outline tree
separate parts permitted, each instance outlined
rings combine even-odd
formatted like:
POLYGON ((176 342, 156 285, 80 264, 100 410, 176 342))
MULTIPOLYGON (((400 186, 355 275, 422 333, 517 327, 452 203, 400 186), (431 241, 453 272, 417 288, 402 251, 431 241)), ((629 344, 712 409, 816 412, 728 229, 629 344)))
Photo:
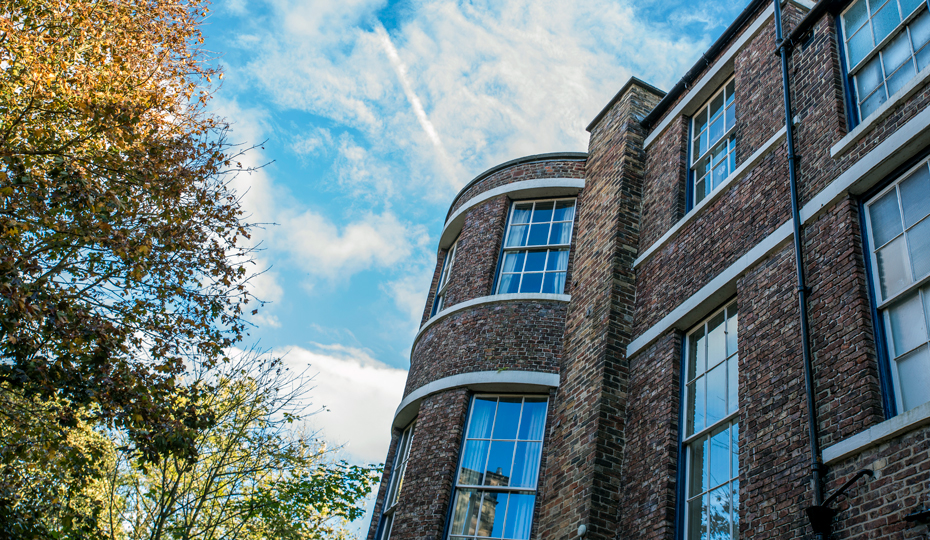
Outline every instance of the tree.
MULTIPOLYGON (((17 399, 55 402, 59 421, 76 426, 79 411, 128 434, 127 444, 144 460, 155 461, 165 454, 193 457, 195 433, 212 420, 196 408, 197 394, 176 384, 187 360, 194 356, 214 363, 245 334, 243 315, 249 296, 245 285, 248 251, 240 246, 250 232, 235 194, 227 187, 238 151, 225 140, 227 125, 204 111, 215 79, 221 76, 201 49, 199 25, 206 12, 204 0, 17 0, 0 4, 0 365, 0 391, 16 391, 17 399)), ((0 459, 9 464, 17 458, 0 449, 0 459)))
POLYGON ((306 379, 292 376, 279 360, 244 353, 209 376, 214 392, 202 395, 200 407, 211 412, 216 422, 197 437, 195 459, 172 457, 139 469, 132 460, 118 459, 111 473, 101 527, 112 539, 139 540, 301 539, 349 538, 344 524, 364 514, 363 501, 380 479, 380 467, 348 465, 344 462, 333 462, 325 445, 305 430, 295 429, 306 409, 306 379))

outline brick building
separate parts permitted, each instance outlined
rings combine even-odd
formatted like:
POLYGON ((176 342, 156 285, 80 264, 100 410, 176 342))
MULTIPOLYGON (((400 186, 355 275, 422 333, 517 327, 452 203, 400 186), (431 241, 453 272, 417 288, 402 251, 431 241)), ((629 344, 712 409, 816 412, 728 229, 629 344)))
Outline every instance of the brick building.
POLYGON ((476 176, 452 202, 439 244, 436 270, 419 332, 413 342, 410 375, 393 423, 393 436, 369 540, 473 538, 717 540, 735 538, 930 538, 930 174, 930 8, 927 0, 752 1, 694 67, 667 93, 633 78, 590 124, 589 152, 535 155, 505 163, 476 176))

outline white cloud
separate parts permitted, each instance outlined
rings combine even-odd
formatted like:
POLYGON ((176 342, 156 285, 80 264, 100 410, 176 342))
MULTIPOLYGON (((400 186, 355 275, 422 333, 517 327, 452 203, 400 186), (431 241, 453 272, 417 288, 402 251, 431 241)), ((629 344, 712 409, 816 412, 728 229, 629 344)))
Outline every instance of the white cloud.
POLYGON ((404 225, 391 213, 366 215, 344 227, 338 227, 319 214, 311 211, 305 211, 281 220, 282 233, 276 242, 286 242, 286 246, 279 246, 288 251, 295 262, 300 268, 314 276, 333 280, 342 279, 359 271, 375 267, 390 267, 410 257, 415 247, 426 243, 428 238, 423 227, 404 225))
POLYGON ((330 345, 314 344, 314 350, 298 347, 275 350, 274 354, 283 355, 287 364, 301 370, 309 365, 308 374, 315 374, 313 381, 315 387, 310 393, 314 407, 325 406, 326 410, 308 418, 308 424, 322 431, 323 438, 332 443, 344 445, 344 451, 356 462, 384 462, 390 441, 392 416, 401 399, 407 371, 391 367, 376 360, 366 350, 335 344, 330 345))
POLYGON ((428 291, 435 270, 434 266, 424 265, 398 279, 381 284, 381 289, 391 297, 398 308, 406 317, 405 325, 409 325, 410 330, 414 331, 418 328, 422 317, 428 291))

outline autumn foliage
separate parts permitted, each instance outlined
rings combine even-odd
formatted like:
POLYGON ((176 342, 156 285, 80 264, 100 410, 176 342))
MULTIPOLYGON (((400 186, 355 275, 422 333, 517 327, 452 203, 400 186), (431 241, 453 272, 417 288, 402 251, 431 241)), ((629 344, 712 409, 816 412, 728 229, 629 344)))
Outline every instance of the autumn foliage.
POLYGON ((0 377, 13 387, 83 405, 94 404, 101 416, 132 431, 134 444, 150 457, 166 451, 184 451, 184 429, 202 420, 173 399, 175 380, 189 357, 216 358, 244 334, 243 309, 248 297, 244 282, 246 254, 237 245, 248 233, 239 204, 226 184, 232 158, 224 137, 225 125, 204 111, 215 71, 205 63, 198 25, 203 14, 199 0, 48 1, 18 0, 4 3, 0 17, 0 345, 0 377))

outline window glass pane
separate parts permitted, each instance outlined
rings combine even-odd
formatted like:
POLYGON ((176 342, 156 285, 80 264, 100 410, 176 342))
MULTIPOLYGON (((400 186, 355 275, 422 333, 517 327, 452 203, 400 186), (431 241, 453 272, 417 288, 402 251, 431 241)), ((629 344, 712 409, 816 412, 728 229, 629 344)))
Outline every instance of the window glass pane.
POLYGON ((530 536, 533 509, 535 500, 535 496, 530 494, 512 493, 510 497, 503 537, 509 539, 527 540, 530 536))
POLYGON ((895 362, 898 370, 898 377, 904 411, 909 410, 930 400, 930 362, 926 345, 904 357, 900 358, 895 362))
POLYGON ((847 42, 847 46, 849 61, 849 68, 855 66, 871 51, 874 46, 870 30, 868 26, 866 26, 850 37, 847 42))
POLYGON ((493 434, 493 439, 515 439, 517 434, 517 429, 522 407, 522 397, 500 397, 499 401, 493 434))
POLYGON ((867 96, 873 92, 882 82, 884 77, 879 56, 876 56, 866 64, 858 73, 856 77, 860 98, 867 96))
POLYGON ((887 95, 884 86, 882 85, 877 89, 860 104, 860 114, 862 118, 866 118, 879 109, 887 100, 887 95))
POLYGON ((699 138, 700 133, 706 129, 707 119, 707 114, 706 109, 702 109, 694 118, 694 124, 693 131, 695 138, 699 138))
POLYGON ((688 502, 688 540, 707 540, 707 515, 706 502, 707 494, 688 502))
POLYGON ((731 478, 730 473, 730 459, 731 455, 730 446, 730 434, 728 429, 724 428, 711 436, 710 441, 709 472, 709 486, 712 487, 728 482, 731 478))
POLYGON ((739 432, 738 424, 735 423, 731 425, 730 432, 731 432, 732 472, 732 476, 737 478, 739 469, 739 445, 738 430, 739 432))
POLYGON ((727 354, 731 355, 738 351, 738 312, 736 304, 731 304, 727 309, 727 314, 728 318, 726 323, 727 345, 727 354))
POLYGON ((506 253, 502 267, 502 272, 519 272, 523 269, 525 254, 527 252, 521 251, 519 252, 514 252, 506 253))
POLYGON ((716 422, 724 418, 726 414, 727 382, 726 363, 724 363, 710 370, 706 377, 707 381, 707 412, 706 425, 710 426, 716 422))
POLYGON ((726 110, 726 124, 725 129, 728 130, 735 126, 735 108, 736 110, 735 104, 730 104, 726 110))
POLYGON ((459 489, 457 492, 453 515, 452 534, 462 534, 473 535, 476 529, 481 493, 474 489, 459 489))
POLYGON ((704 406, 706 401, 705 396, 705 377, 701 377, 688 386, 688 392, 689 398, 688 403, 689 419, 687 432, 689 436, 704 428, 705 422, 704 406))
POLYGON ((726 358, 726 338, 724 322, 725 320, 725 313, 721 312, 712 318, 708 323, 708 338, 707 359, 708 367, 714 366, 726 358))
POLYGON ((527 397, 523 405, 518 438, 522 440, 542 440, 545 426, 545 418, 547 402, 546 398, 541 398, 527 397))
POLYGON ((719 116, 722 111, 724 103, 724 96, 722 91, 711 100, 709 107, 709 112, 710 118, 711 124, 715 118, 719 116))
POLYGON ((549 252, 546 266, 546 270, 567 270, 569 255, 569 250, 551 250, 549 252))
POLYGON ((574 213, 575 200, 569 200, 567 201, 557 201, 555 207, 555 211, 553 219, 555 221, 573 221, 574 213))
POLYGON ((703 325, 689 337, 689 344, 688 367, 689 365, 687 379, 690 380, 705 371, 705 361, 706 339, 704 333, 704 327, 703 325))
POLYGON ((524 274, 522 280, 519 293, 537 293, 541 292, 543 273, 531 273, 529 274, 524 274))
POLYGON ((898 25, 902 21, 898 9, 897 2, 892 0, 888 2, 873 15, 872 22, 876 43, 878 43, 892 32, 898 25))
POLYGON ((899 237, 877 252, 877 261, 880 287, 882 298, 886 299, 898 292, 911 283, 909 265, 905 251, 905 237, 899 237))
POLYGON ((501 278, 501 283, 499 289, 499 294, 510 294, 519 292, 520 274, 504 274, 501 278))
POLYGON ((541 271, 545 269, 547 255, 547 251, 529 251, 526 255, 526 261, 524 267, 524 271, 529 272, 541 271))
POLYGON ((552 221, 552 217, 554 205, 554 201, 547 201, 545 202, 537 202, 533 213, 532 220, 533 223, 540 223, 552 221))
POLYGON ((512 224, 522 224, 529 223, 533 204, 531 203, 520 203, 514 205, 514 211, 512 219, 512 224))
POLYGON ((740 507, 739 496, 739 480, 734 480, 731 484, 731 496, 733 528, 733 539, 735 540, 739 538, 739 511, 740 507))
POLYGON ((889 95, 894 95, 900 90, 913 78, 916 73, 916 70, 913 63, 908 55, 906 63, 893 74, 890 77, 886 82, 889 95))
POLYGON ((900 4, 903 11, 902 12, 903 17, 905 17, 913 12, 919 6, 926 3, 926 0, 900 0, 900 4))
POLYGON ((483 484, 493 486, 505 486, 509 485, 510 478, 515 446, 514 441, 501 441, 495 440, 491 442, 488 460, 483 484))
POLYGON ((914 276, 918 279, 930 273, 930 219, 924 219, 910 230, 907 234, 909 253, 912 265, 914 276))
POLYGON ((738 356, 733 356, 727 361, 728 365, 727 370, 728 377, 727 388, 728 393, 727 398, 727 414, 737 410, 738 406, 738 356))
POLYGON ((551 294, 562 294, 564 290, 566 274, 565 272, 546 272, 543 283, 542 293, 551 294))
POLYGON ((927 341, 927 331, 920 296, 915 292, 906 300, 887 310, 891 328, 894 356, 900 356, 927 341))
POLYGON ((917 53, 916 57, 917 69, 922 72, 930 63, 930 45, 925 45, 921 51, 917 53))
POLYGON ((919 51, 930 39, 930 11, 924 11, 921 15, 916 18, 910 23, 909 28, 914 51, 919 51))
MULTIPOLYGON (((495 526, 498 519, 503 522, 506 510, 506 502, 507 494, 496 492, 484 492, 481 505, 481 510, 476 534, 479 536, 491 536, 495 531, 495 526), (498 507, 500 511, 498 516, 498 507)), ((497 533, 500 534, 499 527, 497 533)))
POLYGON ((528 226, 524 225, 518 225, 516 226, 512 226, 508 235, 506 247, 517 247, 526 245, 528 232, 528 226))
POLYGON ((910 227, 930 213, 930 173, 926 164, 920 167, 908 178, 902 182, 899 186, 903 208, 905 226, 910 227))
POLYGON ((694 196, 695 200, 695 205, 701 202, 705 198, 706 194, 705 180, 701 179, 696 183, 695 188, 695 192, 694 196))
POLYGON ((394 515, 393 513, 386 516, 383 523, 382 530, 380 538, 384 540, 390 538, 390 534, 394 515))
POLYGON ((852 6, 843 16, 845 31, 848 35, 853 33, 864 25, 868 19, 867 5, 865 0, 859 0, 852 5, 852 6))
POLYGON ((525 487, 534 488, 536 484, 542 446, 542 442, 529 442, 521 441, 516 444, 516 451, 514 462, 513 470, 509 485, 516 487, 525 487))
POLYGON ((550 225, 549 223, 544 223, 540 224, 532 224, 530 229, 529 238, 526 244, 532 246, 546 245, 548 241, 550 225))
POLYGON ((491 398, 477 397, 474 399, 467 435, 468 438, 490 438, 494 417, 495 411, 497 407, 497 398, 491 398))
POLYGON ((908 36, 906 32, 902 32, 895 38, 882 50, 884 68, 885 74, 890 74, 894 72, 903 64, 910 59, 911 55, 910 43, 908 41, 908 36))
POLYGON ((708 520, 709 530, 708 537, 713 540, 730 540, 730 509, 731 505, 729 489, 729 483, 711 492, 709 497, 708 520))
POLYGON ((902 232, 902 228, 896 192, 892 189, 875 203, 869 206, 870 220, 874 242, 874 248, 880 247, 902 232))
POLYGON ((465 444, 461 461, 458 483, 462 485, 481 485, 484 481, 484 476, 485 466, 487 462, 489 446, 489 441, 483 440, 468 440, 465 444))
POLYGON ((735 79, 727 85, 725 90, 726 94, 726 103, 729 107, 734 101, 735 95, 735 79))
POLYGON ((690 476, 688 496, 692 497, 704 492, 709 488, 707 477, 706 463, 709 444, 709 439, 704 436, 701 440, 691 444, 689 448, 689 470, 690 476))
POLYGON ((695 161, 699 159, 706 149, 706 132, 704 132, 696 138, 693 143, 692 154, 692 160, 695 161))
POLYGON ((724 119, 722 115, 713 120, 709 129, 709 144, 712 145, 721 138, 724 133, 724 119))
POLYGON ((552 225, 548 242, 550 245, 557 244, 568 244, 570 240, 570 236, 572 224, 569 221, 564 223, 555 223, 552 225))

